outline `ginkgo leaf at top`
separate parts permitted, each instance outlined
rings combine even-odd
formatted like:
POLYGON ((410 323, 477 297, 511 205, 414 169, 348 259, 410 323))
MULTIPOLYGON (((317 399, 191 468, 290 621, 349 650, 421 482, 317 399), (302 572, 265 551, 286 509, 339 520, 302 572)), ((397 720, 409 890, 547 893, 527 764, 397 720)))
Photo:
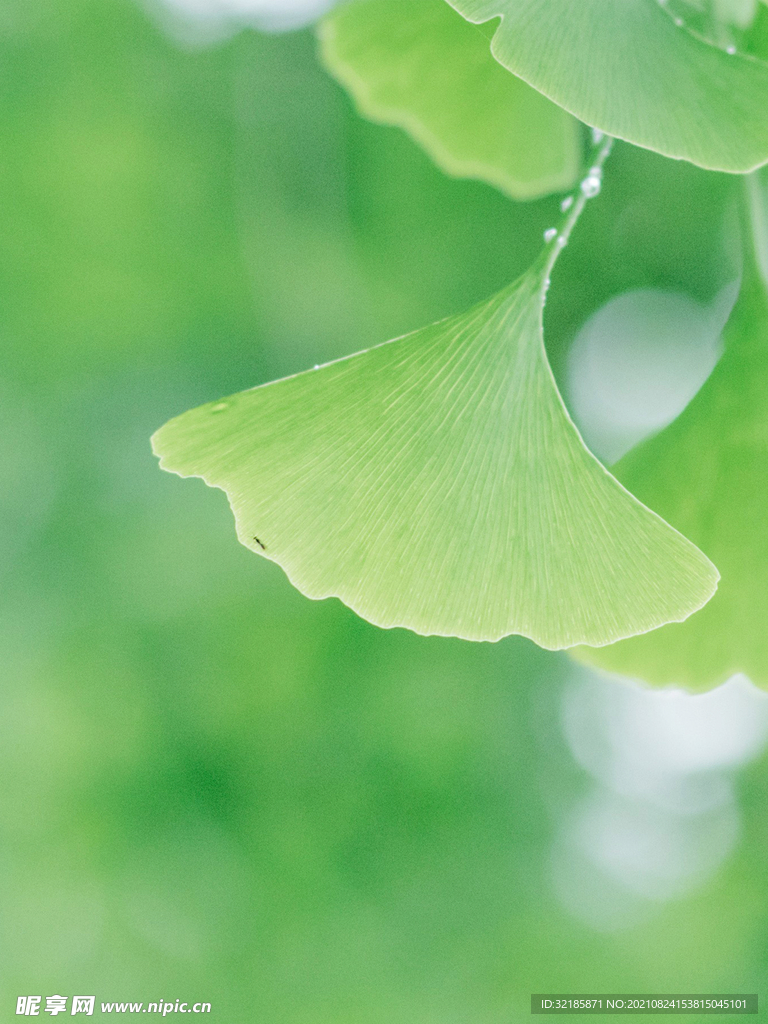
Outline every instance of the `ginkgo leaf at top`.
POLYGON ((768 161, 768 64, 714 45, 693 35, 657 0, 447 0, 458 11, 474 24, 502 17, 492 43, 492 52, 501 64, 586 123, 609 134, 670 157, 686 159, 707 169, 744 173, 768 161))
POLYGON ((198 476, 227 492, 242 544, 280 564, 298 589, 311 598, 338 597, 363 617, 382 627, 404 626, 421 633, 490 641, 517 632, 552 650, 580 643, 599 645, 687 617, 712 597, 718 572, 697 548, 630 495, 586 449, 557 391, 543 346, 542 315, 549 265, 544 258, 519 281, 468 312, 342 360, 198 408, 168 422, 152 439, 163 468, 183 476, 198 476))
POLYGON ((362 113, 374 120, 405 128, 449 174, 486 180, 515 199, 528 199, 572 186, 578 173, 580 160, 579 126, 574 118, 499 65, 490 53, 490 41, 441 0, 355 0, 337 7, 320 23, 319 35, 325 65, 353 96, 362 113))

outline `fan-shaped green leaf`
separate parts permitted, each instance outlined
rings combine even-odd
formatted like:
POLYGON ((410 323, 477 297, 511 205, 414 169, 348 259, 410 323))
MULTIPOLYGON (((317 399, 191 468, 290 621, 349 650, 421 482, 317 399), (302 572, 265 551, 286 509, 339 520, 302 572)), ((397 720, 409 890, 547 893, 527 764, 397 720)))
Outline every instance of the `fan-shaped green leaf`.
POLYGON ((549 262, 542 259, 531 273, 471 311, 345 359, 196 409, 170 421, 152 440, 164 468, 184 476, 199 476, 228 493, 241 543, 279 563, 299 589, 313 599, 336 595, 365 618, 384 627, 405 626, 417 632, 489 641, 517 632, 550 649, 607 642, 685 618, 708 600, 716 588, 717 571, 693 545, 625 491, 587 450, 564 409, 543 346, 542 314, 549 262))
POLYGON ((723 573, 719 590, 709 605, 690 620, 600 650, 580 649, 576 656, 606 669, 659 684, 677 683, 697 690, 716 685, 737 672, 744 672, 756 683, 768 687, 768 387, 768 302, 763 288, 757 283, 742 292, 725 332, 726 351, 707 382, 679 418, 666 429, 625 456, 614 469, 623 483, 704 549, 723 573))
POLYGON ((481 23, 498 16, 503 19, 494 36, 491 49, 500 63, 570 112, 597 129, 671 157, 686 159, 706 168, 743 173, 768 161, 768 65, 749 57, 728 52, 692 35, 656 0, 448 0, 470 22, 481 23))
POLYGON ((405 128, 448 174, 485 180, 517 199, 527 199, 571 187, 577 175, 580 162, 579 125, 572 117, 515 76, 510 75, 491 57, 489 41, 441 0, 357 0, 337 8, 321 22, 320 37, 325 64, 354 97, 362 113, 371 119, 405 128))

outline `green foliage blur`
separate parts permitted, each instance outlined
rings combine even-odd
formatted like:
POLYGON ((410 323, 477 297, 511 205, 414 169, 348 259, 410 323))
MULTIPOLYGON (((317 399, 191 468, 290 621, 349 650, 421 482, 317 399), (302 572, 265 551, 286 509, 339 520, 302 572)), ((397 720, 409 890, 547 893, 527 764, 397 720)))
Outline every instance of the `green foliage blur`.
MULTIPOLYGON (((560 694, 573 665, 520 639, 480 645, 377 630, 334 601, 311 603, 294 591, 278 568, 237 545, 225 497, 159 472, 147 439, 164 420, 195 405, 382 341, 468 306, 521 273, 535 255, 558 198, 517 207, 485 185, 448 179, 400 132, 364 123, 318 64, 311 32, 268 36, 249 31, 207 48, 182 46, 128 0, 5 0, 0 17, 0 425, 0 562, 2 566, 0 760, 0 1019, 10 1021, 18 994, 95 993, 98 1001, 182 999, 211 1001, 213 1021, 288 1024, 493 1024, 527 1017, 534 991, 759 991, 768 973, 768 762, 756 762, 737 780, 743 827, 739 847, 712 881, 620 934, 603 934, 568 916, 553 894, 548 868, 556 824, 587 785, 560 733, 560 694)), ((606 298, 632 287, 670 287, 709 302, 733 272, 728 227, 732 185, 727 178, 618 146, 611 180, 563 258, 547 312, 552 359, 558 370, 573 332, 606 298)))

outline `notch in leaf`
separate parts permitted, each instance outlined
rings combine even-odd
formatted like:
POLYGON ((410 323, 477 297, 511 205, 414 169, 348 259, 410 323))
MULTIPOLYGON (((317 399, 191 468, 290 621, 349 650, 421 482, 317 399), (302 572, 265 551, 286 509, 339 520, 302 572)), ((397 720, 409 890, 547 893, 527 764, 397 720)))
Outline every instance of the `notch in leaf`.
POLYGON ((660 0, 448 0, 468 21, 478 24, 501 17, 492 42, 492 53, 503 66, 587 124, 619 138, 675 158, 682 158, 708 169, 743 173, 768 162, 768 63, 714 45, 688 31, 680 17, 675 18, 660 0))
POLYGON ((579 170, 581 148, 578 121, 505 69, 491 56, 489 40, 442 0, 354 0, 335 9, 321 23, 318 34, 326 67, 350 91, 362 113, 375 121, 400 126, 410 133, 448 174, 485 180, 516 199, 529 199, 572 187, 579 170))
POLYGON ((163 468, 183 476, 197 476, 228 493, 241 543, 280 564, 296 587, 312 599, 336 596, 374 624, 476 640, 495 640, 512 633, 523 634, 547 649, 603 644, 685 618, 708 601, 717 587, 718 571, 697 548, 624 489, 585 447, 563 404, 546 357, 541 326, 545 293, 561 235, 531 270, 512 285, 470 311, 345 359, 198 408, 168 422, 152 439, 163 468))

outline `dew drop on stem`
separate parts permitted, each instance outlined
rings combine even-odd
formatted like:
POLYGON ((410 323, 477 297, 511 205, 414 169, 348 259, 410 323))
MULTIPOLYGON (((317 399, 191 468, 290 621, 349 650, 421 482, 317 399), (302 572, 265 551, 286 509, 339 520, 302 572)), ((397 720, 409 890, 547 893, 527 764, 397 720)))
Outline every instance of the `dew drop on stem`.
POLYGON ((600 193, 602 184, 601 177, 595 174, 591 173, 581 182, 581 192, 588 199, 596 196, 600 193))

